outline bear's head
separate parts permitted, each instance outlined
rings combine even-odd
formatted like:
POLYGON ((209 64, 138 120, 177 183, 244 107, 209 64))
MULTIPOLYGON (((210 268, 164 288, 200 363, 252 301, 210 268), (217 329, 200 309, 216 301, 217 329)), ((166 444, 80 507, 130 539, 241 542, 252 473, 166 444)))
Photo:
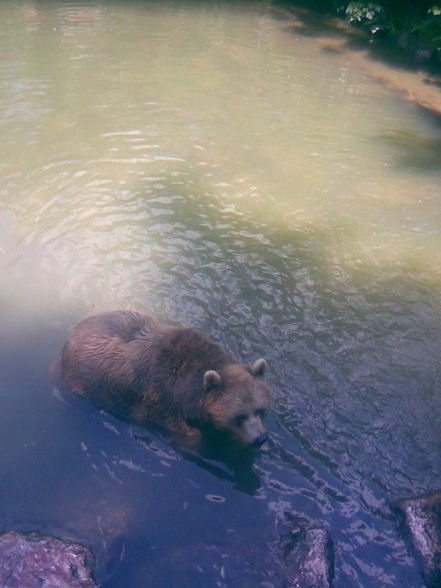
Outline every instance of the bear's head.
POLYGON ((250 369, 238 363, 228 364, 219 371, 209 370, 204 373, 203 382, 205 397, 203 401, 205 417, 216 430, 226 433, 234 439, 246 446, 257 448, 261 446, 268 437, 264 421, 270 410, 271 399, 269 390, 265 380, 265 374, 267 367, 265 360, 259 358, 250 369))

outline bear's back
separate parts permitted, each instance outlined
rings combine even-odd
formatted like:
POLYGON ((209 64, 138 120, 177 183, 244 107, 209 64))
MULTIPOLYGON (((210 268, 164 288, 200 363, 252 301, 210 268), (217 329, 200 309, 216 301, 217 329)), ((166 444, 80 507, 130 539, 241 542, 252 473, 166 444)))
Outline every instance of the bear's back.
POLYGON ((114 311, 88 317, 76 325, 69 339, 64 346, 62 356, 62 371, 64 381, 73 392, 85 396, 99 403, 110 404, 123 402, 131 404, 137 401, 136 394, 140 393, 133 384, 137 376, 137 366, 148 345, 148 341, 156 339, 168 328, 157 319, 143 313, 127 311, 114 311))
POLYGON ((133 311, 113 311, 94 315, 85 319, 76 325, 72 333, 71 340, 77 338, 91 337, 97 340, 102 339, 117 338, 127 343, 140 337, 143 333, 158 332, 165 330, 166 326, 158 319, 147 314, 133 311))

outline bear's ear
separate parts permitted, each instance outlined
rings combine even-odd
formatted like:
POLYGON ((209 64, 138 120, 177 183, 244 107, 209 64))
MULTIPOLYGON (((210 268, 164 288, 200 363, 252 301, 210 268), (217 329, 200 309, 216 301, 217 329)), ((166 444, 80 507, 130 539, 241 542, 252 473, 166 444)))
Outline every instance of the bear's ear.
POLYGON ((253 376, 258 377, 264 377, 265 374, 268 366, 265 360, 261 358, 261 359, 256 360, 251 369, 253 376))
POLYGON ((222 384, 222 379, 220 375, 217 371, 213 370, 209 370, 204 373, 203 382, 204 390, 208 392, 212 390, 221 386, 222 384))

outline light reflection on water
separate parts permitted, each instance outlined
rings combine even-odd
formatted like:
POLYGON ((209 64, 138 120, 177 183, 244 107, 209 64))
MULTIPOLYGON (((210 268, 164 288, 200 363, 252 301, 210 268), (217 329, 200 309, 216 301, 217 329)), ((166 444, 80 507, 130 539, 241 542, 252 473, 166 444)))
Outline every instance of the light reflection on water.
POLYGON ((2 3, 0 11, 0 115, 0 246, 1 360, 0 463, 8 475, 0 481, 0 527, 34 529, 72 537, 93 546, 98 555, 99 574, 112 586, 141 585, 147 577, 152 585, 217 585, 256 585, 281 582, 279 537, 298 524, 317 522, 327 526, 337 547, 336 586, 418 585, 418 571, 399 536, 388 510, 388 499, 436 488, 440 478, 440 295, 441 255, 439 167, 432 165, 441 133, 430 117, 401 102, 366 77, 346 55, 325 53, 313 38, 302 37, 274 15, 269 5, 2 3), (275 412, 270 422, 272 440, 254 463, 181 454, 155 433, 135 430, 66 395, 51 395, 47 369, 75 321, 91 312, 116 307, 148 308, 166 319, 201 328, 246 362, 264 355, 270 363, 275 412))

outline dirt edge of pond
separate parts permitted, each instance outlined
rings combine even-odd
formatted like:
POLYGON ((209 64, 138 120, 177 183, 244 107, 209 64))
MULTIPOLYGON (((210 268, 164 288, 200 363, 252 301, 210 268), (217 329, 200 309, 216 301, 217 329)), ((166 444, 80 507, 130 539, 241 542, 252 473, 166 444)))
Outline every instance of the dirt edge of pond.
POLYGON ((388 65, 372 57, 367 50, 355 50, 347 48, 347 43, 344 38, 326 37, 318 37, 317 40, 320 46, 325 50, 347 55, 359 68, 372 78, 380 82, 388 89, 399 95, 404 99, 424 109, 441 118, 441 77, 433 77, 421 70, 413 71, 388 65))
POLYGON ((279 17, 284 19, 283 29, 294 34, 308 36, 315 39, 322 50, 343 55, 347 57, 371 78, 383 84, 385 88, 397 94, 403 99, 420 107, 441 119, 441 73, 433 75, 424 70, 424 66, 417 70, 408 68, 404 65, 389 64, 380 57, 376 57, 367 44, 365 35, 362 31, 355 29, 338 19, 330 17, 321 20, 308 9, 298 8, 294 11, 280 10, 276 11, 279 17))

